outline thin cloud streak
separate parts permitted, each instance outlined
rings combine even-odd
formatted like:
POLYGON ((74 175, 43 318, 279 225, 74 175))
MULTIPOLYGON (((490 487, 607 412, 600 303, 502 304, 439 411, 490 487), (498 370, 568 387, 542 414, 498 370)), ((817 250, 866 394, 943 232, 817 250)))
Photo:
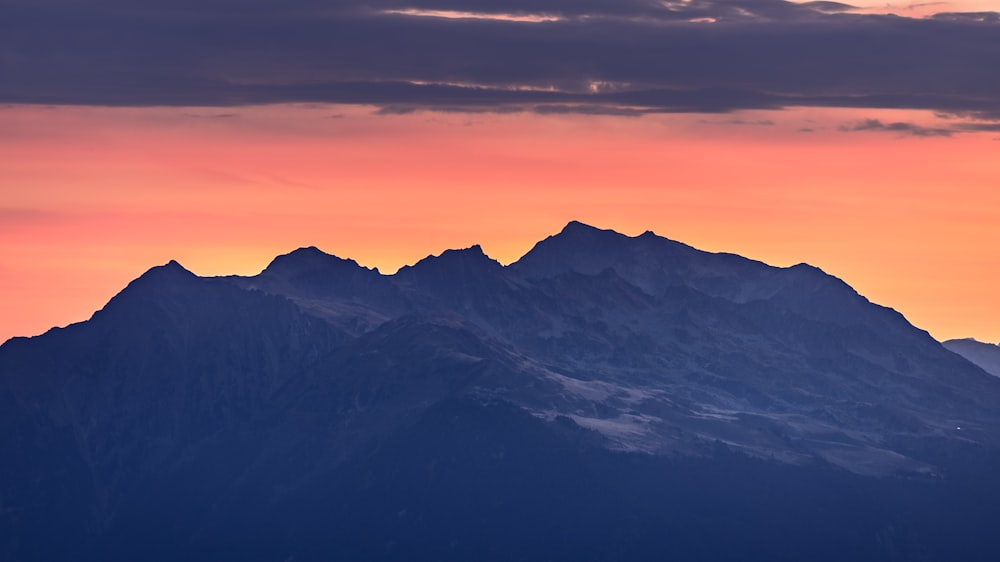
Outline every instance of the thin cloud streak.
POLYGON ((927 126, 909 122, 884 122, 879 119, 869 118, 852 123, 840 125, 837 129, 842 132, 875 131, 897 133, 904 136, 927 137, 948 137, 963 133, 1000 132, 1000 123, 986 122, 946 122, 941 126, 927 126))
POLYGON ((927 127, 907 122, 898 122, 884 123, 878 119, 867 119, 850 125, 843 125, 838 128, 843 132, 866 131, 878 131, 898 133, 902 135, 922 137, 947 137, 952 135, 955 131, 951 129, 943 128, 927 127))

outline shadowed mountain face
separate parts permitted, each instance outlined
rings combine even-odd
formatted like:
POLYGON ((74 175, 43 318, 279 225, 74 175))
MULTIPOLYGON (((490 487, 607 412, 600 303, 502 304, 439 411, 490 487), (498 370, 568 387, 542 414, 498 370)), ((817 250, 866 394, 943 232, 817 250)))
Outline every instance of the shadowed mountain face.
POLYGON ((983 343, 971 338, 964 339, 954 339, 943 342, 944 347, 962 356, 968 360, 994 376, 1000 377, 1000 345, 996 344, 983 343))
POLYGON ((669 558, 715 560, 993 560, 1000 543, 993 532, 999 520, 1000 380, 946 349, 891 310, 870 303, 841 281, 807 265, 779 269, 734 255, 706 253, 648 232, 635 238, 573 222, 506 268, 475 247, 428 258, 389 276, 309 247, 278 257, 257 277, 198 278, 173 261, 138 278, 88 321, 33 338, 9 340, 0 353, 0 560, 331 560, 639 560, 669 558))

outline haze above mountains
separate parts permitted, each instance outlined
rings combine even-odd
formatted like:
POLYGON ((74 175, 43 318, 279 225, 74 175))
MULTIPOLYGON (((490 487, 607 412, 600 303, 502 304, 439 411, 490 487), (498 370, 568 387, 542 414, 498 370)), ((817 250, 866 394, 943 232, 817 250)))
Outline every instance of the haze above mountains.
POLYGON ((1000 481, 994 470, 1000 449, 1000 379, 986 373, 996 367, 957 342, 942 345, 893 310, 873 304, 837 278, 804 264, 781 269, 731 254, 710 254, 647 232, 635 238, 573 222, 507 267, 492 260, 478 247, 443 252, 389 276, 309 247, 278 257, 258 276, 200 278, 173 261, 137 278, 88 321, 32 338, 14 338, 0 347, 0 457, 13 460, 0 464, 0 554, 11 560, 218 558, 305 560, 344 557, 372 559, 648 559, 649 555, 712 559, 988 559, 996 549, 1000 481))

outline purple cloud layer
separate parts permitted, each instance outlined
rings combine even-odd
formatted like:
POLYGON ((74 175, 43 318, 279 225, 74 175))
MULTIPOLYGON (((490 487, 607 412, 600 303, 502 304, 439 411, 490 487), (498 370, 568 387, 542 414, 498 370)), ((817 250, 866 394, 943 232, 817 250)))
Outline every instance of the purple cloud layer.
POLYGON ((0 0, 0 103, 74 104, 120 106, 169 105, 235 106, 260 103, 315 102, 372 104, 394 113, 426 108, 443 110, 567 112, 636 115, 653 112, 708 112, 800 106, 928 109, 954 115, 1000 116, 1000 20, 995 13, 945 14, 923 19, 853 13, 848 5, 835 2, 792 3, 779 0, 660 2, 637 0, 388 0, 376 1, 136 0, 0 0), (546 15, 544 22, 411 15, 429 10, 456 10, 481 14, 546 15))

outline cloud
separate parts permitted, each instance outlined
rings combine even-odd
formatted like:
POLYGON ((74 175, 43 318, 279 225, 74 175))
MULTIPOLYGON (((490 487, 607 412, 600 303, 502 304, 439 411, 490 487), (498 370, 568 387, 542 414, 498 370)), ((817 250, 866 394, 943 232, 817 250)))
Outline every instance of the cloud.
MULTIPOLYGON (((841 132, 872 131, 894 132, 906 136, 929 137, 948 137, 961 133, 992 132, 1000 132, 1000 122, 969 121, 955 122, 947 122, 942 126, 930 127, 907 122, 899 122, 885 123, 878 119, 865 119, 854 123, 846 124, 837 127, 841 132)), ((955 114, 938 114, 938 118, 954 118, 955 114)))
POLYGON ((0 0, 0 103, 63 104, 122 106, 216 106, 298 102, 365 104, 383 107, 383 113, 419 110, 571 112, 630 115, 666 112, 720 112, 800 106, 926 109, 943 112, 1000 115, 1000 23, 988 14, 945 14, 926 19, 861 14, 838 2, 793 3, 780 0, 382 0, 371 1, 155 0, 140 2, 121 0, 0 0))
POLYGON ((702 124, 723 125, 752 126, 775 126, 776 123, 772 120, 768 119, 758 120, 747 120, 735 118, 734 119, 716 120, 710 120, 704 119, 697 121, 702 124))
POLYGON ((586 104, 564 105, 551 104, 547 105, 539 105, 532 108, 532 112, 544 115, 549 114, 576 114, 605 115, 629 117, 637 117, 646 113, 646 110, 626 107, 621 107, 610 105, 590 105, 586 104))
POLYGON ((893 132, 908 136, 929 137, 943 137, 952 136, 955 131, 949 128, 941 128, 927 127, 907 122, 900 122, 884 123, 877 119, 866 119, 856 123, 847 125, 841 125, 838 129, 843 132, 864 131, 876 131, 893 132))
POLYGON ((955 130, 965 132, 1000 132, 1000 123, 959 123, 953 126, 955 130))
POLYGON ((187 113, 183 116, 187 118, 198 119, 229 119, 238 118, 241 116, 236 113, 228 113, 206 114, 197 114, 187 113))

